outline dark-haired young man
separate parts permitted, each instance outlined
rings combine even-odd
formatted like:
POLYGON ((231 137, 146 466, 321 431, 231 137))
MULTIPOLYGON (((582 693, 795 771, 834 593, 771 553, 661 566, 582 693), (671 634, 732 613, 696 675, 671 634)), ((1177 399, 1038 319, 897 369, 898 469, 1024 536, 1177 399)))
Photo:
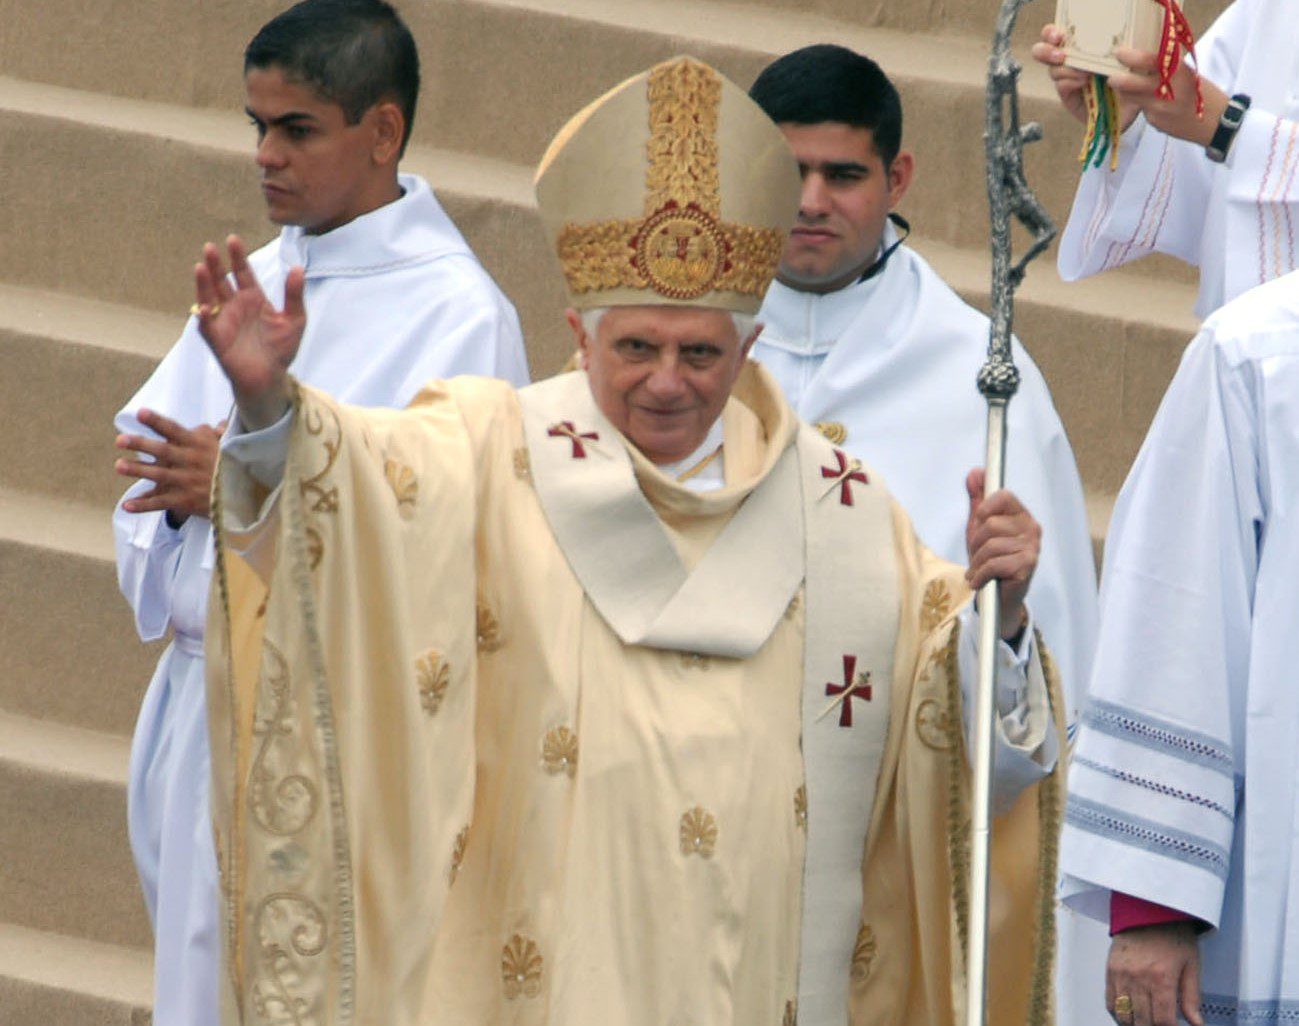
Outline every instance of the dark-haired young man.
MULTIPOLYGON (((402 407, 427 380, 471 372, 526 384, 527 366, 515 311, 481 266, 422 178, 397 172, 410 132, 419 86, 419 61, 413 38, 392 7, 380 0, 305 0, 263 26, 245 53, 246 110, 259 136, 256 157, 269 217, 284 230, 249 260, 266 293, 281 297, 289 268, 304 265, 312 325, 293 364, 294 374, 339 397, 361 405, 402 407)), ((157 940, 154 1022, 159 1026, 201 1026, 216 1023, 219 952, 217 878, 207 800, 209 765, 203 671, 204 628, 213 555, 208 498, 220 425, 231 409, 232 392, 190 319, 178 343, 117 417, 118 447, 149 459, 120 458, 117 471, 136 479, 114 515, 120 582, 145 640, 174 634, 145 698, 132 749, 129 792, 130 837, 157 940)))
MULTIPOLYGON (((904 240, 910 227, 892 212, 905 195, 915 172, 915 157, 901 147, 903 112, 897 90, 875 62, 844 47, 817 44, 788 54, 764 69, 749 94, 781 127, 800 164, 803 182, 799 215, 758 318, 765 326, 752 352, 778 379, 795 410, 879 473, 910 515, 925 543, 945 558, 961 562, 965 543, 965 472, 984 459, 986 408, 974 385, 989 338, 988 318, 965 303, 904 240)), ((1023 379, 1009 411, 1008 481, 1044 525, 1041 559, 1032 590, 1034 608, 1061 671, 1071 725, 1089 673, 1096 629, 1096 582, 1083 493, 1070 446, 1043 377, 1018 341, 1014 355, 1023 379)), ((1076 924, 1062 922, 1061 955, 1068 959, 1076 924)))

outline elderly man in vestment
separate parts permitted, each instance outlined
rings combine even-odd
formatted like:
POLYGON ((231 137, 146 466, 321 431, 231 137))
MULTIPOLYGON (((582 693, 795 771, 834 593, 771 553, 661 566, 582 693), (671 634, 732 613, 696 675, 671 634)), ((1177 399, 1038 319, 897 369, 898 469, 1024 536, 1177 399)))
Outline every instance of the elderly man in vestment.
MULTIPOLYGON (((257 131, 256 161, 271 221, 283 226, 277 238, 248 258, 265 292, 279 302, 290 267, 306 267, 305 301, 314 318, 293 365, 294 375, 342 399, 362 405, 405 406, 428 379, 466 373, 500 376, 522 386, 529 378, 517 317, 422 178, 398 172, 418 98, 419 58, 411 33, 391 6, 378 0, 305 0, 262 26, 245 51, 246 110, 257 131)), ((172 635, 144 699, 132 745, 128 792, 129 836, 155 936, 155 1026, 208 1026, 217 1022, 220 941, 217 874, 208 809, 209 764, 203 662, 204 632, 214 552, 208 504, 219 436, 217 425, 231 414, 232 391, 190 318, 178 342, 117 416, 118 472, 135 480, 113 514, 119 580, 145 642, 172 635)))
MULTIPOLYGON (((1126 49, 1118 54, 1132 71, 1108 78, 1119 100, 1122 134, 1116 171, 1106 165, 1084 171, 1060 247, 1059 271, 1067 281, 1089 276, 1159 251, 1199 268, 1198 314, 1204 317, 1244 292, 1299 267, 1294 223, 1299 214, 1299 81, 1299 20, 1291 0, 1234 0, 1197 43, 1193 67, 1182 62, 1172 78, 1173 96, 1164 100, 1157 95, 1159 54, 1126 49)), ((1033 56, 1048 67, 1063 105, 1081 121, 1086 121, 1084 93, 1089 75, 1063 65, 1064 28, 1048 24, 1033 49, 1033 56)))
POLYGON ((1299 1011, 1299 897, 1294 886, 1299 707, 1291 643, 1299 627, 1293 580, 1299 560, 1299 531, 1290 523, 1299 495, 1299 272, 1248 292, 1213 315, 1187 350, 1116 505, 1107 548, 1097 669, 1072 768, 1062 862, 1068 900, 1116 930, 1106 995, 1115 1020, 1125 1024, 1170 1026, 1180 1020, 1222 1026, 1291 1022, 1299 1011))
POLYGON ((558 135, 538 169, 537 199, 566 275, 582 369, 521 390, 474 377, 432 384, 402 413, 347 408, 285 376, 305 316, 291 274, 282 312, 265 302, 232 239, 233 286, 212 249, 197 274, 201 326, 238 397, 216 488, 223 571, 210 640, 215 822, 226 903, 229 1024, 285 1015, 321 1024, 730 1024, 955 1024, 965 935, 968 790, 964 714, 974 647, 968 586, 999 578, 1004 603, 997 677, 995 1022, 1049 1023, 1054 834, 1060 801, 1061 697, 1023 601, 1036 559, 1039 528, 1012 494, 973 491, 967 572, 931 556, 873 473, 797 419, 765 371, 746 361, 757 311, 797 205, 798 169, 777 127, 736 87, 705 65, 682 57, 626 81, 581 111, 558 135))

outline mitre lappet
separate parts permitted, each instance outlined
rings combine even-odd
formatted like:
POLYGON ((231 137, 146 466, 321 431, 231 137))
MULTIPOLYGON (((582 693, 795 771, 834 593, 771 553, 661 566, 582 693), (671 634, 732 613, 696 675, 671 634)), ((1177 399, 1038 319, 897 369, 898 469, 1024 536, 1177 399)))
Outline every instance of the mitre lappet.
POLYGON ((680 56, 624 81, 576 114, 555 137, 538 167, 535 184, 539 209, 560 261, 573 308, 660 304, 710 307, 755 315, 777 268, 785 237, 797 214, 800 180, 797 164, 780 130, 742 90, 707 64, 680 56))

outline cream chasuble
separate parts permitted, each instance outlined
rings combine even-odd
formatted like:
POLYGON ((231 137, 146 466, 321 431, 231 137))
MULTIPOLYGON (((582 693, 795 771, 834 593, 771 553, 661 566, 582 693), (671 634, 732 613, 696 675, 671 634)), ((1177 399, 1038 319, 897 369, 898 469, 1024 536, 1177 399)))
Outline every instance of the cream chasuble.
MULTIPOLYGON (((795 419, 764 372, 749 367, 724 415, 726 487, 698 494, 667 478, 630 448, 594 405, 584 374, 569 374, 515 393, 502 383, 465 377, 429 388, 406 413, 352 410, 300 386, 284 480, 271 514, 244 535, 230 529, 256 520, 259 496, 248 475, 223 458, 218 499, 224 549, 210 672, 215 817, 228 921, 226 1022, 601 1026, 793 1025, 802 968, 841 974, 852 1026, 954 1025, 967 778, 955 657, 955 607, 966 599, 961 572, 920 548, 904 515, 862 467, 795 419), (818 807, 817 796, 844 766, 860 786, 855 807, 818 807), (839 888, 851 896, 805 934, 803 896, 839 888), (843 846, 836 829, 870 838, 846 866, 815 853, 843 846), (825 878, 806 882, 805 861, 825 878)), ((1047 1023, 1058 772, 1025 792, 1002 826, 997 868, 1018 886, 995 888, 994 974, 1008 984, 993 1021, 1047 1023)))

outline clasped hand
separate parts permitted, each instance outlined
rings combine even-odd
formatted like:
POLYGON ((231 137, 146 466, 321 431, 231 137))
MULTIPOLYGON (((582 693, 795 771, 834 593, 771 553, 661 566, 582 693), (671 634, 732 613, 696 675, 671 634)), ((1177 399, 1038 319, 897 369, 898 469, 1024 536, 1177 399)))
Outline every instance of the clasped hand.
POLYGON ((975 592, 989 581, 997 580, 1000 609, 999 635, 1005 639, 1017 638, 1026 620, 1025 600, 1039 559, 1042 533, 1041 527, 1015 495, 1005 489, 985 497, 985 471, 976 468, 967 476, 966 485, 970 503, 966 532, 968 563, 966 581, 975 592))

